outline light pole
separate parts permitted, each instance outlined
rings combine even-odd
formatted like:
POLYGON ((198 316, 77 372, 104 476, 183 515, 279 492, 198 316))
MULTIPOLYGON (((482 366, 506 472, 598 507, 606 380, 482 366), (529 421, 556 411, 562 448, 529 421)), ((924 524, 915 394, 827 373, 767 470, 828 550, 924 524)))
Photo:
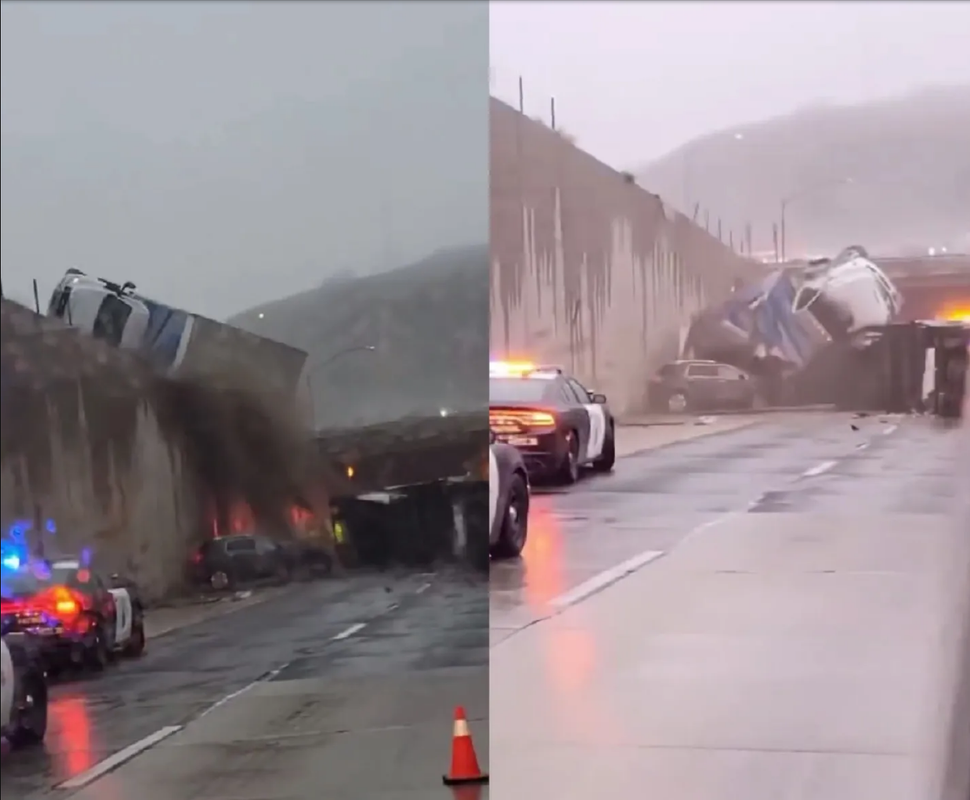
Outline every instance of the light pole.
POLYGON ((779 223, 780 245, 780 259, 782 263, 787 262, 786 235, 786 219, 788 206, 796 200, 820 190, 840 185, 846 185, 855 182, 850 178, 840 178, 812 184, 784 197, 780 202, 780 218, 779 223))
POLYGON ((354 345, 338 351, 325 358, 308 365, 306 373, 306 382, 311 414, 311 421, 315 432, 316 430, 316 410, 313 389, 313 374, 329 366, 336 360, 352 354, 366 352, 373 353, 377 351, 377 347, 373 345, 354 345))

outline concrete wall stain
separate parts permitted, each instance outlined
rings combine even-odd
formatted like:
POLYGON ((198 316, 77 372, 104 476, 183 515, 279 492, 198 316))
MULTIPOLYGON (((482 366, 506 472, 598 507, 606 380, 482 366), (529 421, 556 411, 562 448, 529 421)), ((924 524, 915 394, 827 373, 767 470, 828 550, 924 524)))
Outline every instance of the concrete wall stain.
POLYGON ((737 279, 751 280, 764 272, 764 267, 741 257, 648 192, 544 126, 493 97, 490 122, 491 218, 491 356, 516 357, 563 365, 592 387, 609 395, 614 410, 623 413, 643 408, 647 378, 661 363, 678 355, 681 333, 695 312, 726 297, 737 279))

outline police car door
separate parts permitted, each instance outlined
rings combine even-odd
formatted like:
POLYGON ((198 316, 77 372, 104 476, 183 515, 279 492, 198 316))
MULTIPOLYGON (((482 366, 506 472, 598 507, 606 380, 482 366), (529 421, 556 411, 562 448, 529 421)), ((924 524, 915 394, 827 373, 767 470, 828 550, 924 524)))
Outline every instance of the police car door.
POLYGON ((568 383, 578 397, 589 417, 590 428, 586 454, 587 460, 595 460, 601 456, 605 442, 606 426, 606 420, 604 408, 601 404, 593 403, 591 393, 574 379, 570 378, 568 383))
POLYGON ((0 679, 2 683, 0 687, 0 722, 4 728, 9 725, 15 687, 15 677, 11 655, 5 640, 0 646, 0 679))
POLYGON ((127 589, 121 588, 112 588, 108 590, 114 602, 115 608, 115 644, 119 646, 123 645, 130 639, 132 632, 133 610, 131 598, 127 589))

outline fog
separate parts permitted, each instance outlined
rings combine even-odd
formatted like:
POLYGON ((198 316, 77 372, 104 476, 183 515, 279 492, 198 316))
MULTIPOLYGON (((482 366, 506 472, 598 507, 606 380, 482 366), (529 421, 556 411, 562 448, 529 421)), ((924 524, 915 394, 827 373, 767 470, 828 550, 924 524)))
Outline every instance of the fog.
POLYGON ((209 3, 4 3, 2 7, 2 259, 4 292, 29 301, 34 277, 42 284, 42 303, 53 282, 70 266, 117 280, 133 280, 144 293, 217 318, 314 286, 333 273, 368 273, 415 261, 440 248, 487 241, 487 6, 483 3, 209 3))
POLYGON ((927 85, 970 83, 967 41, 970 31, 970 4, 930 2, 870 3, 647 2, 493 2, 490 6, 490 40, 493 94, 518 106, 518 76, 523 78, 525 112, 549 121, 551 96, 556 98, 557 123, 575 137, 579 145, 616 168, 636 168, 705 133, 823 103, 861 101, 902 93, 927 85))

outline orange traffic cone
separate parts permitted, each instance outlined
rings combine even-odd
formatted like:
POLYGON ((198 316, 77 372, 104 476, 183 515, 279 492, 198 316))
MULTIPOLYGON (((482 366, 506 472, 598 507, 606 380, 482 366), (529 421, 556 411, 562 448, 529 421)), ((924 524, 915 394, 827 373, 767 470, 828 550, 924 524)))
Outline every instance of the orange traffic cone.
POLYGON ((445 785, 456 786, 467 784, 483 784, 488 782, 488 775, 482 772, 478 762, 468 725, 465 710, 460 706, 455 708, 452 747, 451 767, 448 774, 442 777, 445 785))

